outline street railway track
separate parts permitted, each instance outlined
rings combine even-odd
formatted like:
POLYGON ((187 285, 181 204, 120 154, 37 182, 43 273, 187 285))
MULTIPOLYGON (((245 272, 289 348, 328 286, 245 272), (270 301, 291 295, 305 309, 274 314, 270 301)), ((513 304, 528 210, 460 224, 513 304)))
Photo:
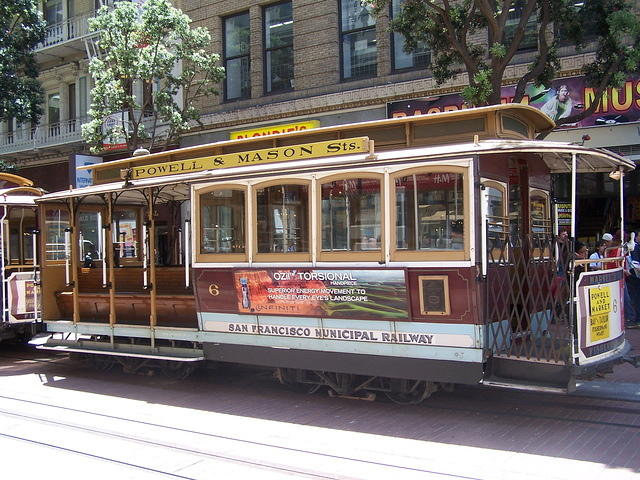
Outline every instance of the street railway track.
MULTIPOLYGON (((391 430, 377 426, 374 419, 383 417, 426 427, 435 423, 459 422, 465 419, 485 425, 495 423, 511 428, 518 425, 557 425, 560 430, 588 432, 619 431, 621 435, 637 435, 639 429, 640 402, 463 386, 452 392, 439 392, 419 406, 403 406, 382 402, 357 402, 334 398, 319 392, 313 395, 290 392, 267 375, 245 368, 225 368, 211 374, 198 374, 185 381, 168 380, 159 375, 145 376, 111 372, 98 372, 69 360, 66 355, 46 354, 23 347, 13 347, 0 352, 0 363, 7 367, 23 365, 16 375, 40 374, 55 387, 58 378, 67 379, 71 385, 60 384, 57 390, 74 389, 88 381, 86 393, 113 395, 113 401, 126 398, 134 391, 133 398, 175 408, 175 395, 190 397, 197 391, 197 399, 178 406, 192 408, 205 418, 230 415, 239 418, 268 419, 280 425, 298 424, 331 429, 340 432, 354 432, 435 442, 442 441, 437 429, 391 430), (240 398, 249 398, 257 406, 278 404, 278 409, 248 411, 240 398), (210 398, 203 410, 201 398, 210 398), (323 416, 317 416, 320 411, 328 412, 323 416)), ((362 477, 357 474, 346 475, 332 467, 339 465, 350 472, 365 472, 376 468, 399 478, 476 479, 474 475, 453 475, 437 469, 407 467, 411 461, 397 463, 395 458, 388 462, 383 458, 359 458, 347 449, 342 456, 324 450, 257 440, 251 433, 220 430, 216 423, 210 428, 183 428, 171 422, 153 422, 72 406, 10 394, 0 395, 0 424, 17 423, 34 426, 29 431, 55 430, 48 436, 34 436, 9 428, 0 429, 0 438, 6 441, 27 443, 108 464, 130 471, 134 479, 148 474, 155 478, 202 478, 181 471, 122 457, 118 451, 159 450, 164 455, 190 457, 186 463, 213 462, 263 470, 277 477, 345 479, 362 477), (112 442, 124 442, 125 448, 97 451, 90 447, 96 438, 112 442), (76 435, 92 438, 77 445, 62 442, 69 436, 59 432, 72 432, 76 435), (132 434, 141 429, 153 429, 154 435, 132 434), (272 460, 298 457, 296 462, 272 460), (179 442, 175 439, 185 435, 191 438, 179 442)), ((493 440, 495 445, 506 445, 503 440, 493 440)))
MULTIPOLYGON (((334 466, 329 469, 334 471, 336 463, 348 463, 356 465, 352 469, 366 471, 371 467, 387 469, 390 474, 401 475, 404 479, 427 475, 433 478, 471 480, 478 480, 479 477, 464 476, 347 456, 330 454, 323 452, 250 440, 245 438, 228 436, 138 420, 86 410, 2 395, 0 399, 0 416, 6 419, 16 419, 26 422, 31 422, 59 429, 74 430, 93 436, 106 437, 148 448, 159 448, 167 455, 177 452, 201 459, 212 459, 262 468, 297 477, 314 478, 339 479, 352 478, 302 467, 285 465, 264 459, 287 456, 316 457, 310 464, 329 462, 334 466), (276 454, 264 453, 260 455, 263 461, 257 461, 247 456, 226 454, 222 451, 229 449, 236 450, 235 446, 230 447, 229 444, 239 444, 242 448, 247 446, 264 450, 275 450, 276 454), (11 409, 6 408, 6 402, 20 404, 30 410, 53 410, 53 415, 36 415, 25 413, 19 407, 11 409), (201 448, 187 447, 185 443, 171 442, 167 439, 175 439, 179 434, 196 444, 202 444, 201 448), (56 419, 67 414, 87 419, 85 421, 61 421, 56 419), (135 431, 140 427, 156 430, 150 434, 131 435, 130 431, 135 431), (210 449, 203 446, 205 442, 213 440, 221 445, 210 449), (104 421, 108 422, 108 427, 98 428, 91 425, 99 424, 104 421)), ((136 470, 141 470, 174 478, 195 480, 195 477, 187 476, 137 463, 94 453, 89 450, 65 446, 18 435, 0 432, 0 437, 22 442, 27 442, 107 462, 114 463, 136 470)))

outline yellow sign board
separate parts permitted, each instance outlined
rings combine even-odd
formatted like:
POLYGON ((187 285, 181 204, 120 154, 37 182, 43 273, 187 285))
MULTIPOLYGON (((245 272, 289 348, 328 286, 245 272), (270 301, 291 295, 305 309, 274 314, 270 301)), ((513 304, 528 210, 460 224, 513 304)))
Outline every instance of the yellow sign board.
POLYGON ((230 139, 240 139, 258 137, 268 135, 290 132, 294 132, 316 128, 320 126, 320 122, 317 120, 312 120, 310 121, 293 123, 289 124, 270 126, 253 129, 250 129, 232 132, 230 134, 230 139))
POLYGON ((611 287, 607 287, 589 288, 589 307, 590 313, 589 317, 590 321, 589 336, 591 344, 592 343, 608 339, 610 336, 610 323, 609 314, 612 310, 611 293, 611 287))
POLYGON ((590 315, 593 316, 611 313, 611 290, 609 286, 594 288, 589 289, 589 297, 590 315))
POLYGON ((369 137, 355 137, 346 139, 270 148, 251 151, 217 155, 155 164, 136 166, 123 171, 125 178, 136 179, 188 173, 217 169, 290 161, 368 152, 369 148, 369 137))

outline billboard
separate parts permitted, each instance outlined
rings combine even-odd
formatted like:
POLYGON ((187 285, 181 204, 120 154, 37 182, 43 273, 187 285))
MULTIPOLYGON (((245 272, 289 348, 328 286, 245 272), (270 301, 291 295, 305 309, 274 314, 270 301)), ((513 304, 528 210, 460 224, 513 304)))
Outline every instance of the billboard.
POLYGON ((78 154, 72 154, 69 164, 70 164, 70 183, 76 188, 80 188, 89 186, 93 184, 92 170, 77 170, 78 167, 97 164, 104 162, 101 156, 93 156, 78 154))
MULTIPOLYGON (((586 86, 584 76, 563 78, 553 81, 551 87, 547 88, 528 85, 521 103, 530 105, 541 110, 556 121, 579 113, 592 105, 595 99, 595 88, 586 86)), ((620 89, 608 89, 594 114, 576 123, 560 125, 559 129, 613 125, 640 121, 640 76, 634 76, 627 79, 620 89)), ((452 111, 468 108, 459 94, 453 94, 387 103, 387 117, 392 118, 452 111)), ((501 104, 511 103, 515 94, 515 86, 504 86, 501 92, 501 104)))

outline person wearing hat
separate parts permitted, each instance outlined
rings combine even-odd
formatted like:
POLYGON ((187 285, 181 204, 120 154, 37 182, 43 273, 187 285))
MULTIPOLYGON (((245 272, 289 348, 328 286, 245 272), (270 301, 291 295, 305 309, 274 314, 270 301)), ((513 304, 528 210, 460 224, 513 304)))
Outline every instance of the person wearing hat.
POLYGON ((607 246, 609 246, 610 243, 613 239, 613 235, 610 234, 610 233, 606 233, 602 235, 602 240, 603 240, 609 243, 608 244, 607 246))

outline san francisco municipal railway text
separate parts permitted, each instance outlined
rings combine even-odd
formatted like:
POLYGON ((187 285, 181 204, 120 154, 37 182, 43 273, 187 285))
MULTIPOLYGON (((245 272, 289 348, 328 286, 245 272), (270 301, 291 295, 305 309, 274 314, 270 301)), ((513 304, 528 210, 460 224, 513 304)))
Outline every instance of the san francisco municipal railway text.
POLYGON ((433 345, 434 341, 434 334, 404 333, 400 332, 392 333, 368 330, 319 328, 289 326, 273 325, 261 325, 228 323, 228 332, 233 333, 242 333, 287 336, 310 338, 345 340, 367 341, 389 343, 399 343, 433 345))

